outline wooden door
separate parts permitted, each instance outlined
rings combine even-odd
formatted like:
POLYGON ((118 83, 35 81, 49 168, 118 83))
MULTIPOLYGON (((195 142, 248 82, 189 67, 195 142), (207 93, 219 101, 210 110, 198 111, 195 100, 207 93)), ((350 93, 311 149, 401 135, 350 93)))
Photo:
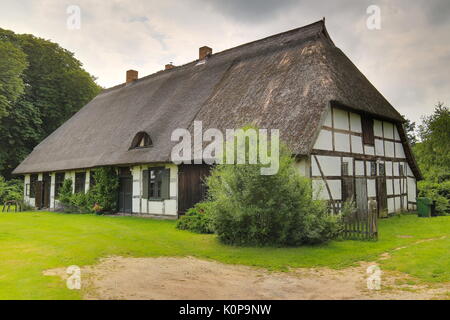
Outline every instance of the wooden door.
POLYGON ((387 217, 388 213, 387 202, 387 193, 386 178, 384 177, 378 177, 377 180, 377 193, 378 213, 378 217, 387 217))
POLYGON ((37 181, 34 183, 35 193, 35 207, 39 209, 41 209, 43 206, 43 181, 37 181))
POLYGON ((50 200, 51 182, 51 177, 48 173, 43 175, 43 202, 42 204, 43 208, 49 208, 50 206, 50 200))
POLYGON ((120 177, 119 180, 119 195, 118 208, 119 212, 128 213, 132 213, 132 195, 133 191, 132 184, 133 184, 132 177, 120 177))
POLYGON ((204 179, 209 175, 210 170, 210 166, 206 165, 192 165, 182 165, 178 167, 178 214, 184 214, 188 209, 193 207, 197 203, 201 201, 205 198, 207 191, 206 187, 204 183, 204 179))
POLYGON ((367 215, 368 211, 368 205, 367 184, 367 179, 365 178, 355 178, 355 185, 356 203, 357 209, 360 217, 363 217, 367 215))

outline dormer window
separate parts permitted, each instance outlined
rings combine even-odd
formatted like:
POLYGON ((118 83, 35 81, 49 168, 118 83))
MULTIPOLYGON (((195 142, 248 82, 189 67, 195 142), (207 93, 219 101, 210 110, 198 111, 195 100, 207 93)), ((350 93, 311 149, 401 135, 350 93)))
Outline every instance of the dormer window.
POLYGON ((147 148, 152 146, 152 141, 148 133, 144 132, 138 132, 134 138, 131 145, 130 150, 132 149, 147 148))

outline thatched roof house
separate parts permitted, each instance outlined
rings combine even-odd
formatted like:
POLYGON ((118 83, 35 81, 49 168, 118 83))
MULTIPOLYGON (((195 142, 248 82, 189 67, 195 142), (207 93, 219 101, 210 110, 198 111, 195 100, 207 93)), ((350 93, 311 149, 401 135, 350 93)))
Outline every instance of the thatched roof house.
MULTIPOLYGON (((411 178, 420 178, 420 174, 409 147, 401 124, 403 120, 401 116, 333 42, 327 32, 323 20, 309 25, 213 54, 205 47, 201 48, 199 60, 177 67, 167 66, 166 70, 138 79, 136 73, 128 72, 128 82, 105 90, 101 93, 35 148, 31 154, 15 169, 14 174, 39 174, 38 181, 44 172, 49 174, 54 185, 56 172, 73 172, 106 165, 130 167, 134 175, 142 175, 142 170, 154 164, 170 164, 170 155, 174 142, 169 141, 171 134, 175 128, 192 129, 194 120, 203 120, 203 128, 238 128, 251 122, 261 128, 279 128, 282 140, 288 143, 299 157, 305 156, 308 176, 314 177, 310 154, 317 154, 315 146, 324 128, 334 134, 332 121, 329 126, 325 125, 334 108, 372 120, 393 125, 392 143, 403 147, 401 160, 409 169, 411 178), (147 148, 130 148, 138 132, 147 133, 153 146, 147 148)), ((366 142, 357 157, 351 149, 339 151, 332 145, 323 153, 337 152, 336 156, 345 156, 363 161, 379 160, 396 162, 397 157, 370 151, 365 152, 366 142)), ((137 185, 132 192, 142 202, 142 188, 136 191, 137 185)), ((348 127, 348 136, 363 136, 362 132, 354 132, 348 127)), ((180 191, 174 186, 174 192, 169 197, 178 198, 180 191)), ((143 206, 140 202, 138 209, 133 208, 132 212, 143 212, 143 206)), ((405 167, 405 179, 409 176, 405 167)), ((406 194, 402 193, 397 196, 401 198, 406 194)), ((384 142, 383 131, 380 138, 384 142)))

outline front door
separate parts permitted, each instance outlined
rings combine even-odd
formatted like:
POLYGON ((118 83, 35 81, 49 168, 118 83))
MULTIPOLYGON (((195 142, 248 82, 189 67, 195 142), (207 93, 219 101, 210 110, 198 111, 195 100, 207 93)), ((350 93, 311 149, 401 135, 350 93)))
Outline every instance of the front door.
POLYGON ((132 213, 132 195, 133 191, 132 184, 133 186, 132 176, 120 176, 119 181, 119 195, 118 208, 119 212, 128 213, 132 213))
POLYGON ((367 184, 367 179, 365 178, 355 178, 355 186, 356 200, 356 204, 358 212, 361 217, 366 215, 368 212, 368 205, 367 184))

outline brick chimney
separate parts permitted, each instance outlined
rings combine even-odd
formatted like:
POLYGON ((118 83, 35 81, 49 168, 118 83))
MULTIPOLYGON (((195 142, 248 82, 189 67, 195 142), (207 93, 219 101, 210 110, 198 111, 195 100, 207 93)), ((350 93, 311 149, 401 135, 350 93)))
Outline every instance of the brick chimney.
POLYGON ((128 70, 126 73, 126 83, 128 84, 138 79, 138 71, 134 70, 128 70))
POLYGON ((169 70, 175 68, 175 67, 171 62, 170 64, 166 64, 165 66, 165 70, 169 70))
POLYGON ((202 60, 212 55, 212 48, 206 46, 202 46, 204 47, 199 48, 199 60, 202 60))

